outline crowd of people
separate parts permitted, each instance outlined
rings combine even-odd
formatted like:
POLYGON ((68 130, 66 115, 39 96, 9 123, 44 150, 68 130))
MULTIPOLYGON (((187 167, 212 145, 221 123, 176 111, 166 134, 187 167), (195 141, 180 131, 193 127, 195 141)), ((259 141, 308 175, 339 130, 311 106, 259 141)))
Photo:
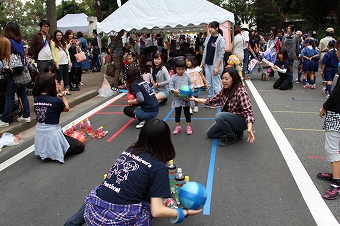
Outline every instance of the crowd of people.
MULTIPOLYGON (((250 98, 242 80, 246 75, 250 58, 265 58, 269 64, 268 73, 272 78, 277 71, 279 78, 273 83, 273 88, 283 90, 293 88, 293 67, 295 59, 299 59, 299 73, 295 83, 303 82, 302 88, 309 86, 315 90, 315 75, 321 62, 321 74, 326 82, 325 92, 329 98, 320 111, 320 117, 325 116, 326 140, 325 148, 331 162, 332 173, 319 173, 318 178, 331 181, 331 186, 323 197, 327 199, 337 199, 340 195, 339 157, 338 148, 339 139, 338 119, 340 114, 337 84, 332 91, 332 82, 338 67, 339 43, 333 38, 334 28, 326 29, 326 37, 318 41, 312 32, 304 36, 300 30, 295 32, 294 25, 289 25, 285 31, 272 27, 267 37, 261 36, 258 31, 249 29, 248 25, 244 24, 234 29, 233 52, 242 64, 242 69, 229 65, 225 58, 225 38, 218 22, 214 21, 208 25, 209 34, 205 37, 201 32, 194 40, 184 36, 165 41, 162 35, 147 34, 143 33, 137 38, 136 34, 129 34, 126 44, 121 41, 125 31, 121 30, 116 35, 110 33, 110 42, 107 47, 108 53, 106 59, 107 75, 114 77, 112 88, 116 92, 122 87, 134 96, 126 101, 128 105, 123 109, 126 115, 139 121, 135 128, 141 129, 137 142, 124 151, 110 171, 108 177, 87 196, 85 203, 81 208, 65 225, 71 225, 85 223, 95 225, 103 223, 114 224, 137 222, 141 224, 149 225, 153 217, 167 217, 174 218, 173 222, 180 223, 186 216, 199 214, 202 210, 191 210, 171 209, 164 206, 163 199, 171 196, 168 184, 168 173, 165 164, 175 157, 169 125, 157 118, 160 107, 166 104, 170 93, 173 93, 171 106, 175 111, 175 123, 172 135, 180 134, 182 128, 180 122, 182 108, 185 116, 187 136, 193 134, 191 123, 191 115, 199 111, 198 104, 202 103, 208 108, 218 108, 222 110, 215 115, 215 121, 206 132, 207 138, 220 139, 218 145, 222 147, 232 145, 243 138, 244 131, 247 131, 247 140, 252 144, 255 140, 253 126, 255 119, 250 98), (152 162, 152 173, 141 179, 140 175, 146 175, 147 166, 131 171, 128 178, 122 182, 114 179, 115 168, 132 158, 137 158, 144 162, 152 162), (182 97, 180 88, 183 84, 192 87, 193 95, 188 97, 182 97), (119 220, 115 218, 120 210, 124 210, 124 217, 119 220), (207 89, 207 98, 202 98, 203 89, 207 89), (115 187, 121 187, 121 194, 114 191, 115 187), (136 186, 140 189, 130 189, 136 186)), ((66 95, 71 95, 71 91, 80 91, 82 73, 90 68, 89 51, 92 50, 92 70, 96 72, 101 70, 100 54, 101 42, 96 31, 93 31, 92 41, 88 44, 81 31, 75 35, 70 29, 64 33, 59 30, 54 31, 52 39, 48 34, 50 23, 44 20, 40 23, 40 31, 32 37, 28 53, 35 61, 39 72, 33 89, 34 105, 37 121, 35 143, 35 154, 44 159, 49 158, 63 163, 66 155, 81 153, 85 148, 84 144, 71 137, 63 134, 59 121, 61 113, 69 111, 66 95), (87 58, 79 63, 75 55, 82 51, 87 58)), ((9 126, 9 115, 13 106, 15 92, 20 97, 24 108, 23 115, 16 120, 29 123, 31 121, 26 87, 16 87, 11 74, 7 73, 6 105, 0 121, 0 127, 9 126)), ((0 61, 9 60, 13 52, 21 54, 22 64, 26 64, 20 29, 16 23, 7 23, 4 32, 4 36, 0 36, 0 61)))

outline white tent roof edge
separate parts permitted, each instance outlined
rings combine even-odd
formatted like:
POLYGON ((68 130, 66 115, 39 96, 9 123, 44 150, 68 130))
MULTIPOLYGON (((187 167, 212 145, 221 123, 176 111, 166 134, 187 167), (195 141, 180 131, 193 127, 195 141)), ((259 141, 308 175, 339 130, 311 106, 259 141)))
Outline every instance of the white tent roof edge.
POLYGON ((184 32, 189 31, 196 32, 205 31, 206 24, 208 24, 213 21, 217 21, 221 24, 227 21, 234 23, 234 14, 205 0, 130 0, 115 11, 101 22, 97 24, 97 31, 107 33, 114 31, 118 32, 122 29, 129 31, 136 30, 138 31, 147 30, 169 32, 184 32))

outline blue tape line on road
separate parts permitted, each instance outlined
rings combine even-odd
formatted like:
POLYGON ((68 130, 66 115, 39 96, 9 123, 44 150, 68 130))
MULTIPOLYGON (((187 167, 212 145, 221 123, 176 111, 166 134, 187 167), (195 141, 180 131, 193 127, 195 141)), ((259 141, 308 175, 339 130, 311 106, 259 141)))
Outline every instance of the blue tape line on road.
POLYGON ((207 198, 203 211, 203 215, 210 215, 211 198, 212 194, 212 190, 214 175, 214 170, 216 154, 217 144, 218 139, 214 139, 212 145, 211 153, 210 158, 209 168, 208 173, 206 186, 207 198))
MULTIPOLYGON (((212 194, 213 181, 214 177, 214 172, 216 155, 217 143, 218 139, 214 139, 212 143, 212 146, 210 158, 208 173, 206 186, 207 198, 203 211, 203 215, 210 215, 211 198, 212 194)), ((221 108, 217 108, 217 113, 221 112, 221 108)))
POLYGON ((326 101, 320 100, 298 100, 294 98, 291 98, 292 101, 298 101, 311 102, 324 102, 326 101))
POLYGON ((166 121, 170 118, 169 117, 172 113, 174 110, 175 109, 170 109, 169 113, 164 117, 163 121, 167 122, 166 121))

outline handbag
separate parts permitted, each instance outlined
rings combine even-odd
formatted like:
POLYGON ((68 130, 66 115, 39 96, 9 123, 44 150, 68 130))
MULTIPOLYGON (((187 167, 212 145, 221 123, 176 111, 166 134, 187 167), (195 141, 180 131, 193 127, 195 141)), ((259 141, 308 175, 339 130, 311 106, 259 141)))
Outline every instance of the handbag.
POLYGON ((11 53, 10 58, 9 60, 5 59, 2 61, 3 65, 3 71, 7 74, 15 74, 21 73, 23 69, 23 65, 21 57, 21 55, 17 53, 11 53))
POLYGON ((75 54, 74 55, 76 59, 76 62, 80 63, 81 62, 82 62, 86 60, 86 56, 84 52, 81 51, 75 54))
POLYGON ((17 87, 21 87, 29 85, 32 81, 30 73, 27 66, 23 66, 23 68, 22 72, 18 74, 14 74, 12 75, 14 82, 15 83, 17 87))
POLYGON ((3 65, 3 71, 7 74, 18 74, 22 72, 23 70, 23 63, 22 58, 20 54, 15 52, 14 51, 13 45, 11 45, 11 52, 10 59, 5 59, 2 61, 3 65))

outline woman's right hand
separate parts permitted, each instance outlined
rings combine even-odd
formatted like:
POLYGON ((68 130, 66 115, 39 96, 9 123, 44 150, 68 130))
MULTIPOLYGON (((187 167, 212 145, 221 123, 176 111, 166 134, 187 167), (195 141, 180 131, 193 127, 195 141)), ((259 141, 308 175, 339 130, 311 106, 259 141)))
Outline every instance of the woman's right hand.
POLYGON ((57 63, 55 63, 55 66, 56 70, 59 70, 59 64, 57 63))
POLYGON ((202 212, 204 210, 202 209, 196 210, 190 209, 185 210, 187 211, 187 216, 193 216, 198 214, 202 212))

